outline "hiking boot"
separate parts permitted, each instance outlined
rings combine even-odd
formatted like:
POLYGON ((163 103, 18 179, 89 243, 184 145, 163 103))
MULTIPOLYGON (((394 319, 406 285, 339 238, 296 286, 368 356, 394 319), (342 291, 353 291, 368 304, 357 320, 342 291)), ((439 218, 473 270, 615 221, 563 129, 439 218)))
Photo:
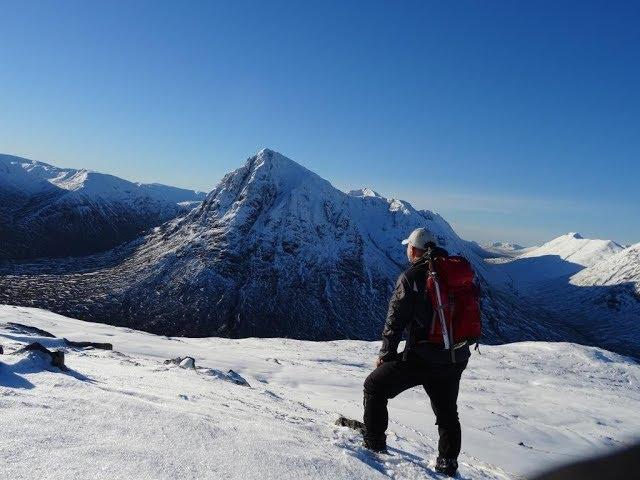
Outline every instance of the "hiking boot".
POLYGON ((380 453, 387 453, 386 438, 379 440, 373 440, 365 438, 363 440, 363 447, 373 452, 380 453))
POLYGON ((441 457, 438 457, 436 462, 435 469, 438 473, 441 473, 450 477, 452 477, 456 474, 458 467, 458 463, 456 459, 449 459, 441 457))

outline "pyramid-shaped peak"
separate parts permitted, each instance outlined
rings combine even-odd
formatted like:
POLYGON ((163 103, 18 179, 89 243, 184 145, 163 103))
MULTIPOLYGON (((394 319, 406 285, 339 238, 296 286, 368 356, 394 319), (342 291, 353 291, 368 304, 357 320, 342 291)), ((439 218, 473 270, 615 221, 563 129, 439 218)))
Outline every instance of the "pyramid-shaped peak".
POLYGON ((294 186, 303 182, 312 181, 320 182, 324 184, 329 183, 315 173, 289 158, 280 153, 268 148, 263 148, 255 155, 249 158, 245 167, 249 169, 252 181, 267 180, 282 185, 294 186))
POLYGON ((253 163, 255 168, 262 166, 266 166, 270 168, 281 168, 285 169, 289 168, 296 169, 302 169, 312 173, 297 162, 294 161, 278 152, 269 148, 264 148, 248 160, 253 163))
POLYGON ((301 168, 305 168, 293 160, 285 156, 278 152, 268 148, 263 148, 252 158, 259 164, 282 166, 287 166, 301 168))
POLYGON ((315 188, 328 189, 333 189, 329 182, 291 159, 269 148, 263 148, 254 155, 248 158, 243 166, 227 174, 207 196, 203 205, 215 205, 220 208, 227 208, 238 199, 251 202, 256 196, 264 196, 266 191, 290 192, 302 186, 309 188, 312 184, 315 188))
POLYGON ((277 152, 267 147, 260 149, 256 155, 257 156, 259 157, 264 156, 270 157, 274 155, 281 155, 277 152))

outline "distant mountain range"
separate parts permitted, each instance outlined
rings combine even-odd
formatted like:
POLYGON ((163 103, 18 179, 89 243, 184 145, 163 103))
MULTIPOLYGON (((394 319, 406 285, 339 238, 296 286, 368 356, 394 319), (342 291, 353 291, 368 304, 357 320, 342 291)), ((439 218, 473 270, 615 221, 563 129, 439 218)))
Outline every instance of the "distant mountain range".
POLYGON ((535 303, 556 318, 556 323, 576 330, 583 336, 586 343, 640 357, 640 247, 640 243, 627 247, 609 240, 585 239, 579 233, 570 232, 511 259, 499 258, 490 260, 498 271, 506 274, 509 280, 509 289, 522 298, 535 303))
POLYGON ((205 197, 204 193, 157 184, 143 184, 130 182, 111 175, 85 170, 59 168, 45 163, 7 155, 0 155, 0 259, 21 259, 85 255, 106 250, 138 236, 146 230, 186 212, 197 205, 205 197))
POLYGON ((556 238, 546 243, 542 246, 519 250, 517 254, 508 256, 508 258, 499 258, 489 261, 495 264, 501 264, 501 270, 506 273, 523 288, 547 280, 565 277, 576 273, 585 268, 596 264, 623 250, 624 247, 615 242, 608 240, 585 239, 578 233, 572 232, 556 238))
MULTIPOLYGON (((345 193, 295 162, 266 148, 247 160, 242 167, 226 175, 198 206, 115 248, 85 257, 0 262, 0 302, 42 307, 73 317, 142 329, 168 335, 251 337, 281 336, 307 339, 378 338, 395 278, 407 263, 401 240, 413 229, 423 225, 435 233, 440 244, 452 253, 466 256, 475 266, 483 294, 485 341, 492 343, 520 340, 564 340, 595 344, 640 357, 638 336, 615 328, 616 319, 636 316, 640 306, 638 270, 637 245, 626 249, 613 242, 581 239, 577 234, 566 235, 535 249, 503 244, 493 245, 494 252, 459 238, 444 218, 427 210, 417 210, 405 201, 384 198, 369 188, 345 193), (580 309, 588 299, 609 313, 596 319, 588 314, 580 321, 566 318, 567 312, 580 309), (592 324, 605 321, 607 338, 597 338, 592 324), (618 271, 620 283, 599 274, 607 268, 618 271), (593 295, 584 294, 586 283, 592 282, 593 295), (613 294, 617 300, 611 303, 601 301, 613 294)), ((70 184, 87 184, 71 180, 77 173, 65 177, 70 184)), ((24 177, 14 177, 13 184, 24 182, 24 177)))
POLYGON ((521 255, 536 247, 525 247, 518 244, 513 243, 501 242, 495 242, 495 243, 483 245, 481 246, 482 250, 488 253, 490 257, 513 257, 521 255))

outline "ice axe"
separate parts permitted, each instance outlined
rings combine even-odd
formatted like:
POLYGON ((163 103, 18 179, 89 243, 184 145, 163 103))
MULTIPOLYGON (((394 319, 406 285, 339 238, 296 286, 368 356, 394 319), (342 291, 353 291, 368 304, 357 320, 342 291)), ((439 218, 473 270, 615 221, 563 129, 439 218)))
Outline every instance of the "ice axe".
POLYGON ((442 303, 440 287, 437 273, 434 266, 433 257, 433 251, 431 247, 428 248, 427 256, 429 272, 429 276, 432 280, 436 295, 436 305, 435 307, 437 312, 441 327, 445 349, 450 350, 452 362, 455 363, 455 350, 452 346, 452 335, 450 338, 450 330, 447 326, 447 322, 445 317, 444 306, 442 303))

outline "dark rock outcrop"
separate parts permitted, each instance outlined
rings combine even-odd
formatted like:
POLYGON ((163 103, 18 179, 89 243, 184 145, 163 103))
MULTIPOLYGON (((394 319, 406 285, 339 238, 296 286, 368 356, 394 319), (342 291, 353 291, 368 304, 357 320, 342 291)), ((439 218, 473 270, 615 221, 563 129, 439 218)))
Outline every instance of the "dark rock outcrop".
POLYGON ((65 344, 71 347, 78 348, 92 348, 106 350, 113 350, 113 345, 110 343, 104 343, 85 341, 73 341, 63 338, 65 344))
POLYGON ((36 327, 26 325, 13 322, 7 322, 6 325, 8 330, 18 333, 30 335, 35 336, 51 338, 55 338, 54 335, 44 330, 40 329, 36 327))
POLYGON ((65 356, 63 351, 52 351, 48 349, 38 342, 35 342, 17 350, 12 353, 13 355, 17 355, 29 352, 38 352, 50 358, 51 365, 65 371, 68 369, 65 365, 65 356))

